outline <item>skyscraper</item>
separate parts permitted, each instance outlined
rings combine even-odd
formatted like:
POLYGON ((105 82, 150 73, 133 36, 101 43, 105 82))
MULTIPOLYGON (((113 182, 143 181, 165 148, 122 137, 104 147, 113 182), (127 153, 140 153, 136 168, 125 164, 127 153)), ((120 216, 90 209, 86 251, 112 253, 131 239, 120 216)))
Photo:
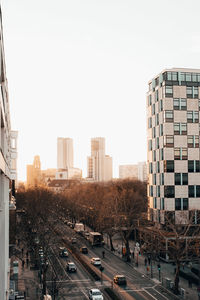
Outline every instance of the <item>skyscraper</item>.
POLYGON ((148 188, 149 218, 157 224, 164 225, 168 219, 174 220, 175 224, 187 224, 193 215, 193 222, 199 222, 200 208, 200 159, 199 138, 200 84, 200 70, 190 69, 175 68, 165 70, 149 81, 149 89, 147 94, 148 136, 148 188))
POLYGON ((37 186, 42 183, 41 166, 40 158, 38 155, 34 157, 33 165, 27 165, 27 186, 29 187, 33 186, 37 186))
MULTIPOLYGON (((1 70, 0 75, 1 92, 0 109, 0 122, 1 126, 0 131, 0 172, 0 254, 1 252, 0 261, 0 299, 8 299, 9 295, 9 262, 9 208, 10 190, 11 184, 10 186, 11 179, 15 180, 15 174, 11 172, 12 167, 11 152, 14 156, 14 150, 11 145, 12 140, 11 137, 11 129, 9 107, 8 89, 7 84, 5 65, 4 49, 3 42, 2 21, 1 8, 0 11, 0 50, 1 54, 0 59, 1 70)), ((13 170, 14 172, 14 165, 13 170)))
POLYGON ((74 164, 73 151, 73 140, 70 138, 63 138, 59 137, 58 139, 57 137, 57 168, 58 170, 61 169, 73 168, 74 164))
POLYGON ((92 138, 91 141, 91 156, 87 158, 88 176, 88 178, 91 178, 96 181, 107 181, 112 179, 112 159, 109 155, 105 155, 105 138, 101 137, 96 137, 98 138, 92 138))

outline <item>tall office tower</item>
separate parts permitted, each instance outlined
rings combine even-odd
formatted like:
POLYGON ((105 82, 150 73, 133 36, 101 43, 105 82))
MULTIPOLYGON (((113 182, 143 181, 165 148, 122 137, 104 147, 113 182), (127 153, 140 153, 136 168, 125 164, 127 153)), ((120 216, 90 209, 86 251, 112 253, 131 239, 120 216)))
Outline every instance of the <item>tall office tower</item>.
POLYGON ((98 181, 107 181, 112 179, 112 159, 109 155, 105 155, 105 138, 101 137, 96 137, 98 138, 92 138, 91 141, 91 156, 87 158, 88 174, 88 178, 93 178, 93 180, 98 181))
POLYGON ((73 168, 74 163, 73 152, 73 139, 69 138, 63 138, 59 137, 58 139, 57 137, 57 168, 58 170, 61 169, 73 168))
POLYGON ((11 196, 9 190, 10 186, 11 174, 11 129, 9 107, 9 103, 7 82, 5 66, 5 62, 3 40, 2 24, 2 20, 1 9, 0 12, 0 64, 1 68, 0 77, 1 90, 0 95, 0 125, 1 123, 0 132, 0 172, 0 254, 0 299, 8 299, 9 295, 8 288, 9 290, 9 200, 11 196))
POLYGON ((147 94, 148 136, 148 188, 149 218, 160 226, 164 225, 169 217, 176 224, 187 224, 191 218, 190 217, 194 214, 193 222, 199 222, 200 208, 200 160, 199 137, 200 83, 200 70, 192 69, 173 68, 175 69, 166 69, 149 81, 149 90, 147 94))
POLYGON ((42 183, 42 179, 41 166, 40 158, 38 155, 34 157, 33 165, 27 165, 27 185, 28 187, 37 186, 42 183))

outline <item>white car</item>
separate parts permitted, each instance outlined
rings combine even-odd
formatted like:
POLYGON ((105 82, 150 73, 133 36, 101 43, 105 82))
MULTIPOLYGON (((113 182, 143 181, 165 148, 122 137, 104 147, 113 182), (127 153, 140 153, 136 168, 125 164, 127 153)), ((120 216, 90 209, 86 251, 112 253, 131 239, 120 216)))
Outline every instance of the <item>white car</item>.
POLYGON ((102 294, 100 290, 98 289, 93 288, 95 289, 90 289, 89 292, 89 299, 92 300, 102 300, 104 299, 102 294))
POLYGON ((91 260, 91 264, 93 264, 95 266, 100 266, 101 265, 101 261, 100 258, 94 258, 94 256, 91 260))

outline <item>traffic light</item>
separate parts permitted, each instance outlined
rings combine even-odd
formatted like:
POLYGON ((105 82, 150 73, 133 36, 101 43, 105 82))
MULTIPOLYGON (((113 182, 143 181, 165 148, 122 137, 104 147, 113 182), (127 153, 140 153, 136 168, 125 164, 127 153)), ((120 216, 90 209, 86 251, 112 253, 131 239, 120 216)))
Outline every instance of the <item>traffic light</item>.
POLYGON ((161 268, 160 264, 157 265, 158 271, 162 270, 161 269, 161 268))
POLYGON ((141 256, 141 252, 139 250, 139 256, 141 256))

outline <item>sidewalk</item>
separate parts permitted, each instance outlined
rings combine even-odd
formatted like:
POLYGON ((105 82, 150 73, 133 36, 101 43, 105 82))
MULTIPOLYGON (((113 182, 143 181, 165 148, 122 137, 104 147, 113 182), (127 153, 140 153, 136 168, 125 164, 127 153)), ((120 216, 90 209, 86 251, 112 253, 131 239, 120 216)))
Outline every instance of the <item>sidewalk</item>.
MULTIPOLYGON (((138 268, 136 265, 136 257, 133 259, 131 256, 131 260, 130 265, 136 270, 142 274, 149 277, 150 278, 158 284, 159 282, 163 284, 166 278, 170 279, 173 283, 174 281, 174 270, 175 266, 170 263, 166 263, 161 261, 159 263, 161 268, 160 269, 160 275, 159 277, 158 265, 157 267, 158 263, 157 261, 152 261, 152 264, 149 265, 147 261, 147 265, 145 267, 145 257, 147 257, 143 255, 139 255, 138 258, 138 268), (148 266, 149 272, 148 270, 147 272, 147 267, 148 266)), ((185 296, 184 298, 180 296, 178 297, 181 299, 194 300, 198 300, 197 286, 193 284, 192 288, 188 286, 188 280, 185 279, 181 277, 180 276, 179 287, 184 289, 185 291, 185 296)), ((113 245, 115 249, 116 250, 112 253, 122 259, 122 248, 123 244, 122 241, 119 236, 116 235, 113 239, 113 245)), ((135 242, 131 240, 129 242, 131 254, 134 251, 135 247, 135 242)), ((110 246, 109 241, 106 237, 104 240, 106 249, 110 249, 110 246)))

